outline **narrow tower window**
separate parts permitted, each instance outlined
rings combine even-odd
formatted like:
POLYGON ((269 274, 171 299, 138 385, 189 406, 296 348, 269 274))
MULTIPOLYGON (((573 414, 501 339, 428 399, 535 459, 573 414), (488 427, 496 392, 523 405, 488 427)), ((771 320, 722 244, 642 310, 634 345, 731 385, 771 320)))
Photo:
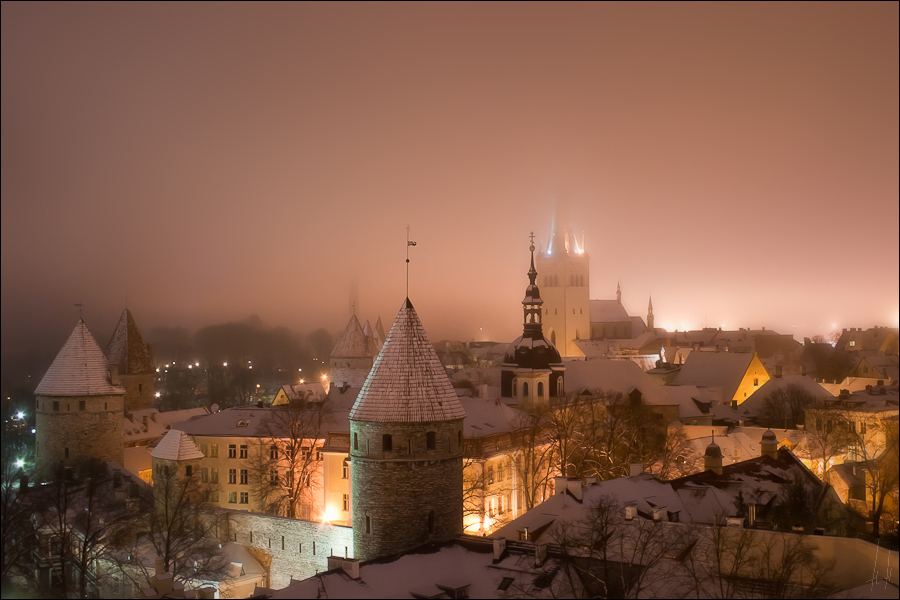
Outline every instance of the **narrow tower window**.
POLYGON ((358 433, 356 432, 354 432, 354 450, 357 451, 359 450, 358 437, 358 433))
POLYGON ((389 434, 383 434, 383 451, 392 451, 392 436, 389 434))
POLYGON ((426 446, 428 450, 434 450, 436 446, 436 436, 435 432, 426 432, 426 446))
POLYGON ((523 397, 528 397, 529 393, 529 387, 527 382, 523 382, 523 397))
POLYGON ((537 396, 539 397, 543 397, 544 395, 544 386, 543 382, 538 382, 537 387, 537 396))
POLYGON ((369 515, 366 515, 365 520, 365 528, 366 534, 371 534, 371 519, 369 515))

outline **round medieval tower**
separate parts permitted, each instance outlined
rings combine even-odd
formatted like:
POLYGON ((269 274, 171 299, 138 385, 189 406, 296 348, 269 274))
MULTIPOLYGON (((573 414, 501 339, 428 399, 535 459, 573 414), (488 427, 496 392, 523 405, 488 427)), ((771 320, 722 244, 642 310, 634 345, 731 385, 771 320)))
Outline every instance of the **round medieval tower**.
POLYGON ((408 297, 400 311, 350 413, 353 505, 354 556, 362 561, 405 551, 428 542, 447 540, 463 532, 463 481, 462 445, 464 410, 408 297))
POLYGON ((109 366, 106 357, 83 321, 80 318, 72 333, 35 390, 36 400, 36 464, 38 476, 44 480, 52 477, 56 466, 73 466, 79 461, 92 458, 123 464, 123 429, 125 389, 120 386, 116 365, 109 366))

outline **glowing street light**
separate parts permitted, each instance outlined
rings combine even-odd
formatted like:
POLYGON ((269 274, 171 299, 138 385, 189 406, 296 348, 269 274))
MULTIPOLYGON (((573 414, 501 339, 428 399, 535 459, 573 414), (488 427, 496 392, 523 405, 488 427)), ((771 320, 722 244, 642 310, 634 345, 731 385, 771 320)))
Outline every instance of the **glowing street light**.
POLYGON ((226 367, 228 366, 228 363, 227 362, 223 362, 223 366, 226 367))
POLYGON ((16 413, 16 419, 20 420, 24 419, 24 413, 20 411, 16 413))
POLYGON ((20 468, 24 467, 24 460, 22 459, 17 459, 15 463, 16 467, 16 468, 20 468))
POLYGON ((198 366, 199 368, 199 362, 195 362, 195 366, 198 366))

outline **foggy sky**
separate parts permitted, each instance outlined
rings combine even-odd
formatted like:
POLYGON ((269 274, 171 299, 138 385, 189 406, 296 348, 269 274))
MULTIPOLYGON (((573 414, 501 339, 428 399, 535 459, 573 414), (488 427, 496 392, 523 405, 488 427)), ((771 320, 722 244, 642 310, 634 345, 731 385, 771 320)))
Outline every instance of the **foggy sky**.
POLYGON ((512 339, 521 333, 529 230, 547 238, 555 207, 575 231, 583 232, 591 259, 591 298, 612 298, 620 280, 626 310, 644 316, 651 289, 658 327, 766 326, 799 338, 839 327, 898 324, 898 4, 774 4, 277 4, 2 4, 2 345, 5 354, 44 336, 63 342, 78 317, 72 303, 83 302, 88 326, 109 332, 127 301, 143 330, 159 325, 195 327, 257 314, 269 325, 338 331, 346 322, 351 288, 358 287, 360 317, 391 323, 405 297, 406 225, 412 236, 410 295, 431 337, 512 339))

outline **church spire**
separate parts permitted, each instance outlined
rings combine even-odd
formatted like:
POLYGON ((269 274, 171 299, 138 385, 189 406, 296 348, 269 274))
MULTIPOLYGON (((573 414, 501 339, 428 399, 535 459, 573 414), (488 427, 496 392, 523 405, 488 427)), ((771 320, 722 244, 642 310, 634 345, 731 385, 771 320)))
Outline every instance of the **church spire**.
POLYGON ((622 301, 621 296, 621 287, 620 282, 617 282, 617 284, 616 297, 619 304, 621 304, 622 301))
POLYGON ((534 262, 534 234, 532 231, 530 235, 531 245, 530 244, 531 257, 530 268, 528 272, 530 283, 527 288, 525 296, 522 302, 524 309, 524 317, 525 333, 526 337, 533 337, 536 332, 538 337, 542 337, 541 326, 541 308, 543 301, 540 296, 539 288, 536 283, 537 273, 534 262))
POLYGON ((649 298, 648 309, 647 326, 650 330, 654 329, 654 318, 652 300, 652 293, 649 298))

